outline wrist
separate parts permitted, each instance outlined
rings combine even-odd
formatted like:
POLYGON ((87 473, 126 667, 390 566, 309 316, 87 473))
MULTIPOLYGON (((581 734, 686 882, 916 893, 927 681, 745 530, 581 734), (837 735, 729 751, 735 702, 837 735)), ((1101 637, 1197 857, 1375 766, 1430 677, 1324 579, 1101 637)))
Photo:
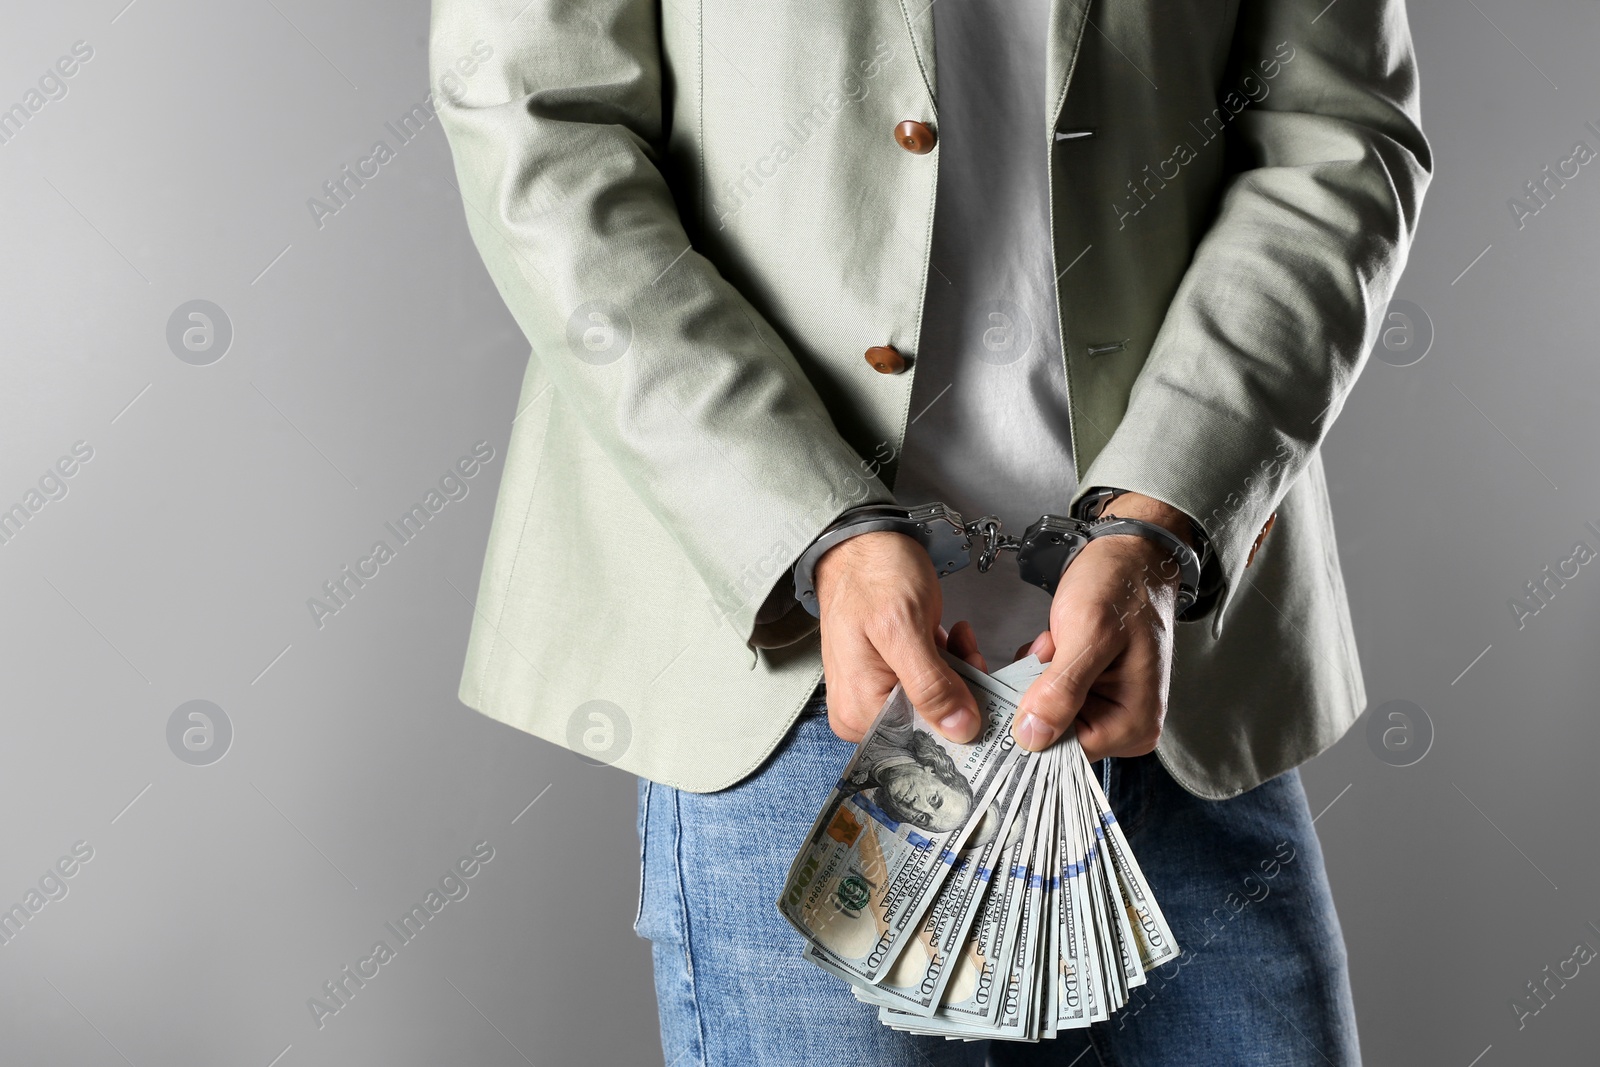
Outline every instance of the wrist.
MULTIPOLYGON (((1152 594, 1159 590, 1176 594, 1182 587, 1181 572, 1170 551, 1151 539, 1134 536, 1099 537, 1087 544, 1080 554, 1081 561, 1095 560, 1095 566, 1110 566, 1126 579, 1136 581, 1152 594)), ((1134 516, 1119 516, 1127 519, 1134 516)))
POLYGON ((1084 502, 1089 516, 1093 516, 1090 534, 1091 546, 1096 540, 1109 539, 1130 543, 1122 560, 1133 561, 1144 576, 1147 588, 1170 588, 1178 594, 1177 608, 1180 616, 1191 608, 1197 599, 1205 565, 1204 535, 1184 512, 1160 500, 1136 493, 1116 490, 1096 490, 1084 502))
POLYGON ((1177 537, 1192 549, 1198 550, 1194 535, 1194 524, 1185 513, 1162 501, 1133 492, 1127 492, 1119 495, 1107 504, 1100 514, 1100 518, 1113 517, 1135 519, 1160 526, 1177 537))
POLYGON ((828 548, 816 561, 814 570, 819 596, 825 586, 830 584, 834 575, 847 568, 856 560, 868 557, 882 558, 902 547, 908 547, 925 556, 914 538, 894 530, 874 530, 851 537, 828 548))
MULTIPOLYGON (((959 515, 943 504, 935 502, 910 508, 886 504, 866 505, 849 509, 841 515, 803 551, 793 568, 792 579, 796 598, 812 616, 820 618, 816 571, 821 559, 846 542, 882 532, 895 532, 918 547, 927 566, 938 578, 966 566, 970 560, 971 538, 959 515)), ((903 542, 876 541, 902 550, 907 549, 903 542)))

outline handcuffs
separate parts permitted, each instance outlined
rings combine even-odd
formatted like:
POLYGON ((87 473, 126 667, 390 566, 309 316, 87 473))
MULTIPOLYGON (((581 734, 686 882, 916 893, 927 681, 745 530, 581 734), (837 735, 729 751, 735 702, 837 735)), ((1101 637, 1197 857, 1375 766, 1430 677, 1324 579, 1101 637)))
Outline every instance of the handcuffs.
MULTIPOLYGON (((866 505, 845 511, 803 552, 793 569, 794 596, 811 615, 821 618, 813 571, 825 552, 843 541, 865 533, 888 530, 905 534, 917 541, 928 554, 940 579, 975 562, 980 573, 988 572, 1001 551, 1016 552, 1019 578, 1053 596, 1064 572, 1090 542, 1104 536, 1133 535, 1149 539, 1167 550, 1178 572, 1177 614, 1181 616, 1197 599, 1204 561, 1196 550, 1162 526, 1136 519, 1115 517, 1091 518, 1044 514, 1019 537, 1002 533, 1000 519, 990 514, 968 522, 942 501, 910 507, 891 504, 866 505)), ((1080 501, 1079 512, 1096 515, 1122 491, 1100 488, 1080 501)))

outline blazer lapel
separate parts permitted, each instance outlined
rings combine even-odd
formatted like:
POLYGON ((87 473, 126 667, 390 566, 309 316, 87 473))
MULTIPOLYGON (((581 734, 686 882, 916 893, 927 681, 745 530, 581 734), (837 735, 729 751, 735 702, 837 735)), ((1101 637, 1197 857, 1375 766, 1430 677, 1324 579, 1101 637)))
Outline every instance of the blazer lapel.
POLYGON ((1047 46, 1047 77, 1051 92, 1050 124, 1052 129, 1057 125, 1085 29, 1089 21, 1089 10, 1092 0, 1053 0, 1050 21, 1050 34, 1047 46))
POLYGON ((931 102, 937 112, 937 100, 936 57, 934 41, 934 22, 932 8, 936 0, 898 0, 910 34, 912 46, 931 102))
MULTIPOLYGON (((1052 0, 1047 58, 1047 77, 1051 104, 1050 125, 1054 128, 1059 116, 1088 19, 1091 0, 1052 0)), ((933 5, 938 0, 898 0, 930 100, 937 109, 936 51, 934 37, 933 5)))

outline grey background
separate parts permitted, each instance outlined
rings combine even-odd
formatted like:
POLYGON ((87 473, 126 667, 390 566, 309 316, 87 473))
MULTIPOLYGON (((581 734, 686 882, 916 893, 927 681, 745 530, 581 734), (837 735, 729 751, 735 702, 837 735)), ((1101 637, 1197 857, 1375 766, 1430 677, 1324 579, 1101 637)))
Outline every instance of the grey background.
MULTIPOLYGON (((80 440, 94 455, 0 552, 4 733, 0 756, 0 907, 19 901, 76 841, 94 854, 0 954, 0 1062, 36 1064, 659 1064, 647 947, 631 933, 637 882, 633 779, 479 717, 453 697, 525 346, 470 246, 437 120, 319 229, 305 202, 426 94, 426 4, 116 0, 8 7, 0 49, 0 107, 9 106, 79 39, 95 54, 0 152, 0 346, 0 509, 11 507, 80 440), (495 849, 468 888, 319 1031, 305 1004, 481 840, 495 849), (482 439, 497 458, 320 630, 305 604, 482 439), (165 341, 169 315, 192 299, 215 301, 233 324, 231 350, 207 367, 181 362, 165 341), (168 748, 173 709, 198 698, 220 706, 235 732, 222 760, 197 767, 168 748)), ((1426 310, 1436 336, 1415 366, 1371 362, 1326 446, 1345 569, 1372 701, 1409 700, 1426 710, 1435 738, 1420 763, 1395 768, 1369 742, 1366 720, 1304 772, 1347 936, 1365 1053, 1371 1064, 1562 1064, 1591 1059, 1600 978, 1588 967, 1520 1030, 1510 1002, 1582 940, 1600 947, 1600 874, 1593 848, 1600 567, 1587 566, 1520 630, 1507 602, 1600 524, 1594 355, 1600 164, 1590 164, 1519 231, 1506 201, 1600 126, 1595 4, 1422 0, 1410 9, 1422 63, 1424 120, 1439 163, 1400 296, 1426 310)))

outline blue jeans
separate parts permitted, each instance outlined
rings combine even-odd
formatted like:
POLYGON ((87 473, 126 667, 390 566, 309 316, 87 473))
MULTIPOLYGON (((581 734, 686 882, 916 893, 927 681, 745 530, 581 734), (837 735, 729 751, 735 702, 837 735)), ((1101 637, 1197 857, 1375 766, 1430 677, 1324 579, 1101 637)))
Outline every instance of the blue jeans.
POLYGON ((1057 1067, 1232 1067, 1360 1064, 1344 944, 1298 772, 1291 771, 1226 802, 1200 800, 1177 786, 1153 755, 1098 764, 1111 803, 1184 952, 1152 973, 1127 1006, 1107 1022, 1036 1044, 956 1041, 908 1035, 878 1023, 876 1009, 855 1001, 846 984, 801 959, 802 940, 775 910, 788 866, 854 747, 831 733, 822 702, 815 699, 775 754, 755 775, 719 794, 694 794, 642 780, 638 807, 643 866, 637 932, 651 941, 661 1029, 667 1067, 838 1067, 1005 1067, 1048 1064, 1057 1067))

